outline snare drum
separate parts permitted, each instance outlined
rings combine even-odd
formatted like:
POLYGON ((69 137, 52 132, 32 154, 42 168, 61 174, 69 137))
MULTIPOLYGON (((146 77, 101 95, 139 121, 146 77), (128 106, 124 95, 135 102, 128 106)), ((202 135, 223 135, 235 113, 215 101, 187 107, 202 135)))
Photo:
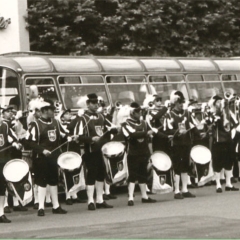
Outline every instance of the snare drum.
POLYGON ((198 182, 200 182, 201 178, 209 175, 209 171, 210 163, 212 157, 211 152, 207 147, 201 145, 197 145, 193 147, 192 148, 190 154, 190 162, 192 165, 193 172, 195 172, 194 177, 196 177, 198 182))
POLYGON ((113 142, 115 141, 107 143, 102 147, 102 153, 104 161, 104 163, 106 171, 106 181, 110 184, 120 185, 124 183, 128 176, 127 160, 126 156, 125 147, 121 142, 113 142))
POLYGON ((82 163, 82 159, 80 155, 74 152, 65 152, 63 153, 59 156, 57 161, 61 171, 63 175, 64 183, 65 187, 65 191, 70 193, 77 192, 85 188, 85 186, 82 186, 82 182, 81 180, 83 176, 82 177, 81 171, 82 163))
POLYGON ((3 174, 6 180, 9 193, 17 197, 20 202, 23 206, 27 204, 32 201, 33 192, 32 191, 32 182, 31 175, 29 171, 29 167, 27 163, 24 160, 20 159, 14 159, 6 163, 3 169, 3 174))
POLYGON ((164 152, 160 151, 156 151, 151 155, 150 160, 151 165, 152 163, 153 175, 152 192, 155 193, 163 194, 164 193, 168 193, 173 191, 173 178, 172 163, 170 157, 164 152))

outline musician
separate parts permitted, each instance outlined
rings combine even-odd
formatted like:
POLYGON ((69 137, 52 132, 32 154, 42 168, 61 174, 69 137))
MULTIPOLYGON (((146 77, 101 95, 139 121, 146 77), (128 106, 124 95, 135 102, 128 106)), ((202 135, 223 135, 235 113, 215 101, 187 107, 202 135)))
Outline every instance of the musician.
POLYGON ((4 206, 6 187, 6 183, 5 179, 3 175, 3 170, 5 163, 11 159, 10 148, 12 146, 17 149, 21 149, 21 145, 19 144, 15 134, 14 133, 9 127, 7 123, 2 119, 2 111, 3 111, 7 110, 5 108, 1 110, 0 115, 0 223, 10 223, 11 221, 5 217, 4 212, 4 206))
POLYGON ((210 99, 209 104, 216 117, 214 118, 216 119, 215 123, 212 127, 213 133, 212 156, 213 162, 213 169, 215 173, 216 183, 216 193, 222 193, 222 189, 220 179, 220 173, 223 168, 225 169, 226 178, 226 182, 225 191, 239 191, 239 188, 234 187, 231 182, 232 173, 232 169, 235 155, 234 143, 231 138, 230 120, 228 117, 228 110, 227 101, 223 99, 220 96, 216 95, 210 99))
MULTIPOLYGON (((152 144, 153 152, 156 151, 163 151, 169 155, 170 151, 169 136, 164 132, 163 119, 164 116, 168 110, 168 105, 166 106, 162 106, 162 99, 159 95, 154 95, 154 99, 153 103, 154 107, 154 110, 149 109, 146 118, 149 118, 149 122, 150 128, 154 128, 158 131, 154 135, 152 139, 152 144)), ((165 103, 168 104, 168 102, 165 103)))
POLYGON ((148 146, 148 138, 153 135, 153 131, 148 129, 147 123, 143 120, 141 120, 141 116, 142 110, 138 103, 134 102, 130 104, 130 116, 122 125, 122 131, 125 137, 126 142, 127 146, 127 158, 129 175, 128 182, 129 182, 128 189, 128 196, 129 194, 128 202, 128 206, 134 206, 134 194, 135 182, 138 181, 141 192, 142 198, 142 203, 155 203, 156 200, 149 198, 147 194, 146 185, 148 176, 147 171, 148 160, 150 156, 150 152, 148 146))
POLYGON ((67 134, 61 127, 58 121, 54 117, 54 111, 55 107, 47 102, 42 102, 40 107, 41 111, 41 117, 37 120, 31 123, 26 137, 28 146, 33 149, 33 161, 35 161, 35 183, 39 186, 38 191, 39 205, 38 216, 44 216, 44 204, 46 193, 46 189, 47 183, 50 187, 50 193, 52 201, 53 206, 52 211, 53 214, 66 214, 67 212, 59 206, 58 197, 58 191, 57 187, 58 183, 58 168, 57 161, 58 157, 61 153, 59 146, 61 136, 65 136, 67 134))
POLYGON ((84 148, 85 152, 83 156, 83 160, 86 166, 87 173, 86 176, 86 180, 88 200, 88 210, 95 210, 94 199, 93 201, 94 190, 94 186, 96 182, 96 192, 97 196, 96 201, 96 208, 114 208, 103 200, 103 188, 105 173, 104 164, 101 151, 102 146, 106 143, 110 141, 111 134, 117 133, 115 128, 107 129, 107 122, 102 114, 97 113, 99 106, 98 97, 95 93, 87 94, 87 109, 83 116, 79 118, 78 126, 76 132, 79 133, 79 142, 84 144, 84 148))
MULTIPOLYGON (((108 109, 105 103, 101 97, 98 97, 99 102, 99 106, 98 113, 103 113, 101 114, 105 117, 107 126, 109 126, 110 128, 112 121, 112 116, 108 111, 108 109)), ((114 195, 110 193, 110 186, 105 180, 104 182, 104 190, 103 199, 105 200, 116 199, 118 198, 114 195)))
POLYGON ((183 105, 185 101, 185 99, 182 92, 178 91, 175 91, 171 93, 170 99, 171 103, 175 105, 171 112, 167 116, 169 123, 167 126, 166 133, 172 137, 172 157, 173 167, 175 175, 174 178, 174 185, 175 191, 174 198, 176 199, 191 198, 195 198, 196 196, 189 192, 187 187, 188 181, 188 173, 190 170, 190 162, 189 162, 191 146, 192 146, 191 135, 191 131, 189 115, 188 111, 183 109, 183 105), (180 175, 182 182, 182 194, 179 189, 180 181, 180 175))
MULTIPOLYGON (((2 119, 8 126, 10 130, 15 137, 19 142, 19 147, 18 149, 16 148, 11 149, 10 154, 10 158, 13 159, 17 158, 20 159, 22 158, 22 154, 21 149, 22 149, 22 145, 19 140, 14 129, 14 123, 16 111, 15 112, 13 106, 9 105, 8 106, 4 106, 2 109, 2 119)), ((17 198, 13 196, 13 210, 16 211, 27 211, 28 209, 20 204, 17 198)), ((6 196, 4 206, 4 212, 6 213, 10 213, 11 211, 8 204, 8 192, 6 192, 6 196)))
MULTIPOLYGON (((61 111, 58 116, 60 123, 66 132, 67 132, 72 135, 73 135, 73 132, 69 126, 70 126, 72 117, 71 111, 70 109, 66 109, 66 110, 61 111), (71 134, 70 132, 71 130, 71 134)), ((77 192, 72 193, 66 192, 66 205, 71 205, 74 203, 86 203, 86 201, 79 198, 78 199, 77 192)), ((79 154, 80 154, 80 146, 73 141, 67 144, 70 146, 68 146, 66 145, 62 147, 63 152, 68 151, 73 151, 79 154)), ((66 138, 63 138, 61 142, 62 143, 66 141, 66 138)))

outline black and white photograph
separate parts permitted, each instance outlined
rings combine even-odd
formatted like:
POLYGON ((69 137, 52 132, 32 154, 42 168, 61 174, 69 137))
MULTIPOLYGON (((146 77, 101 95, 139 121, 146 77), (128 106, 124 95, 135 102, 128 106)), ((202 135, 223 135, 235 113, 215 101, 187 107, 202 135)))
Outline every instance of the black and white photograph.
POLYGON ((55 238, 68 239, 240 239, 240 24, 240 0, 0 0, 0 238, 9 239, 55 238))

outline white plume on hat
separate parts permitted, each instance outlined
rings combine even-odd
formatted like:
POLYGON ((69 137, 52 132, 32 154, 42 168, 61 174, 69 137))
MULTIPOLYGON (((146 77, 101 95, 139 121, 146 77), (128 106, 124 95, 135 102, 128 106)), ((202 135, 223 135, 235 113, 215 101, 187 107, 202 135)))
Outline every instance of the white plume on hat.
POLYGON ((147 95, 143 102, 143 108, 149 108, 149 104, 150 102, 154 102, 155 98, 155 96, 150 94, 148 95, 147 95))
POLYGON ((85 96, 81 96, 78 101, 77 103, 77 107, 84 109, 87 109, 87 105, 86 100, 87 102, 88 98, 85 94, 85 96))

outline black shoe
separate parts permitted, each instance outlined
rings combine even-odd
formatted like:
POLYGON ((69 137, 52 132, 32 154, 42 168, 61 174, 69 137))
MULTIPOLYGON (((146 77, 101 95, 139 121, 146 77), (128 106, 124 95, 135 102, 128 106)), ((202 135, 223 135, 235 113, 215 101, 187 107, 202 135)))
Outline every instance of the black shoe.
POLYGON ((11 219, 10 221, 5 215, 2 215, 0 218, 0 223, 11 223, 11 219))
POLYGON ((110 199, 117 199, 117 196, 116 196, 112 194, 107 194, 109 195, 105 195, 110 199))
POLYGON ((104 201, 101 203, 96 203, 96 207, 97 209, 104 208, 113 208, 113 206, 108 204, 104 201))
POLYGON ((28 208, 25 207, 21 205, 17 205, 19 206, 14 206, 13 209, 13 211, 28 211, 28 208))
POLYGON ((83 199, 77 198, 76 199, 72 199, 72 202, 75 203, 85 203, 88 201, 83 199))
POLYGON ((178 194, 174 194, 174 199, 184 199, 183 195, 180 193, 176 193, 178 194))
POLYGON ((107 196, 109 195, 103 194, 103 200, 106 201, 111 199, 107 196))
POLYGON ((53 207, 52 209, 52 213, 55 214, 66 214, 67 212, 67 211, 63 209, 59 206, 59 207, 55 209, 53 207))
POLYGON ((7 207, 4 207, 4 213, 11 213, 12 212, 9 206, 5 206, 7 207))
POLYGON ((183 192, 182 194, 184 198, 195 198, 196 196, 189 192, 184 192, 186 193, 183 192))
POLYGON ((67 198, 69 199, 66 199, 66 205, 73 205, 72 199, 71 198, 67 198))
POLYGON ((37 216, 45 216, 45 213, 43 209, 39 209, 38 212, 37 216))
POLYGON ((239 188, 235 188, 234 186, 230 187, 226 186, 225 189, 225 191, 239 191, 239 188))
POLYGON ((222 193, 222 188, 217 188, 216 191, 218 193, 222 193))
POLYGON ((157 201, 154 199, 152 199, 148 197, 148 199, 146 199, 142 198, 142 203, 154 203, 157 201))
POLYGON ((92 211, 96 209, 94 203, 90 202, 92 203, 88 204, 88 210, 92 211))
POLYGON ((53 207, 52 203, 50 202, 45 202, 45 207, 53 207))
POLYGON ((33 207, 33 209, 37 210, 39 207, 39 203, 35 203, 33 207))
POLYGON ((203 186, 211 186, 212 184, 211 180, 210 182, 208 182, 203 186))
POLYGON ((128 202, 128 206, 134 206, 134 201, 133 200, 129 200, 128 202))

